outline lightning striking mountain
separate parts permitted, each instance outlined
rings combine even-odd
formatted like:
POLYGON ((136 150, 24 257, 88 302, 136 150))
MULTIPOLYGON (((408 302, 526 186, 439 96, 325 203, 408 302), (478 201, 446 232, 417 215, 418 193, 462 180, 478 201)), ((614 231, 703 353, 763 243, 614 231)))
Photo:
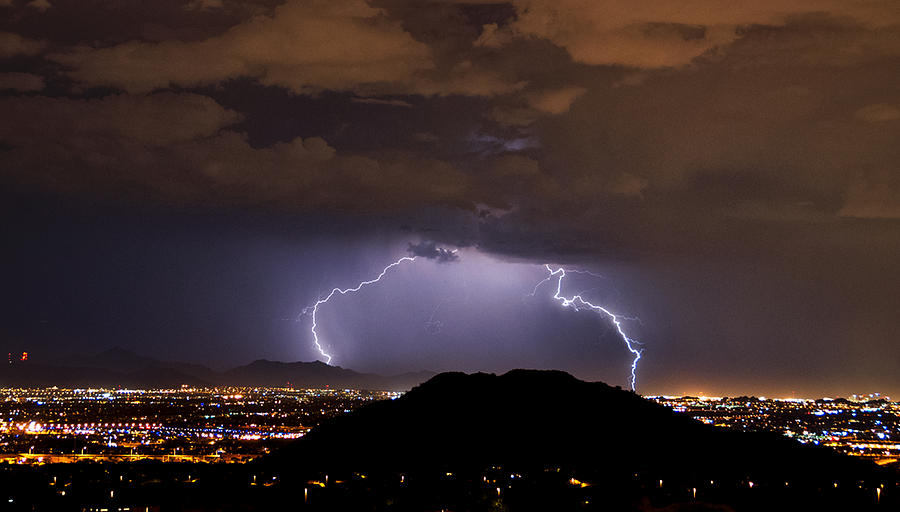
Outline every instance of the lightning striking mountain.
POLYGON ((635 348, 640 342, 629 337, 625 332, 621 324, 623 320, 637 320, 637 319, 618 315, 601 306, 595 305, 584 299, 580 294, 569 297, 562 296, 562 284, 567 272, 564 268, 560 267, 554 270, 548 263, 545 267, 549 273, 548 277, 539 282, 535 287, 531 295, 535 294, 540 286, 556 277, 557 285, 553 298, 558 301, 565 307, 570 307, 577 311, 581 308, 587 308, 607 316, 613 324, 629 352, 634 356, 631 366, 631 378, 630 382, 632 391, 636 390, 636 379, 637 365, 642 355, 643 349, 635 348))
POLYGON ((356 287, 344 289, 334 288, 324 299, 320 299, 313 305, 303 309, 301 315, 304 315, 311 310, 311 330, 314 346, 325 359, 325 364, 330 364, 333 356, 325 351, 319 339, 317 331, 317 320, 316 315, 320 306, 326 303, 336 294, 344 295, 348 293, 353 293, 357 292, 365 286, 379 282, 391 269, 405 262, 412 262, 416 260, 417 256, 405 256, 386 266, 376 278, 360 282, 356 287))

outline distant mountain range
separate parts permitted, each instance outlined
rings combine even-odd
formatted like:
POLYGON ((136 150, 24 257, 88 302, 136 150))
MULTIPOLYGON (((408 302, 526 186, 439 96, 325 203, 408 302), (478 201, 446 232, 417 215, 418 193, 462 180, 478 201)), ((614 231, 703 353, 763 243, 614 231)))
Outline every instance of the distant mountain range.
POLYGON ((0 387, 115 387, 138 388, 171 388, 185 385, 198 387, 231 386, 322 388, 326 387, 380 390, 406 390, 433 377, 433 372, 422 372, 388 376, 357 372, 321 362, 281 362, 262 359, 224 371, 217 371, 198 364, 157 360, 117 347, 92 355, 77 355, 46 363, 30 362, 19 362, 0 368, 0 387))

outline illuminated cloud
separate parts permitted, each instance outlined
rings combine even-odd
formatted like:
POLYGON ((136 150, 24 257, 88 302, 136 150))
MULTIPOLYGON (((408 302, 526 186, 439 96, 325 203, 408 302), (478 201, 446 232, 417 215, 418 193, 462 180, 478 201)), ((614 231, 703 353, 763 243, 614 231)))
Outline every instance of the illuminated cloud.
MULTIPOLYGON (((186 13, 181 2, 166 15, 168 35, 136 38, 113 32, 91 48, 53 41, 53 59, 66 65, 64 76, 76 79, 73 99, 10 100, 11 119, 26 119, 18 131, 10 127, 4 137, 22 165, 12 173, 59 185, 84 173, 98 188, 147 190, 185 202, 265 205, 293 209, 324 208, 404 212, 434 203, 470 214, 478 203, 518 213, 503 218, 504 230, 539 229, 533 246, 556 244, 542 235, 590 241, 583 233, 601 231, 613 239, 655 246, 690 245, 669 223, 715 228, 725 218, 750 218, 799 222, 809 214, 838 218, 857 169, 885 169, 897 156, 890 143, 898 97, 882 84, 891 82, 892 59, 899 55, 893 15, 884 2, 798 3, 786 8, 767 2, 725 10, 703 0, 675 9, 660 1, 633 8, 614 2, 515 2, 510 6, 447 3, 430 10, 402 0, 372 4, 349 2, 289 2, 271 9, 258 4, 202 31, 183 31, 201 12, 186 13), (578 50, 618 36, 640 40, 635 44, 603 45, 605 52, 622 51, 623 58, 580 58, 578 50), (107 85, 133 92, 89 100, 75 99, 80 88, 107 85), (67 130, 37 127, 29 119, 50 119, 55 111, 67 130), (303 108, 283 109, 295 92, 312 94, 303 108), (143 94, 173 85, 187 87, 192 93, 143 94), (341 122, 325 127, 331 116, 319 115, 340 104, 341 122), (728 38, 698 60, 719 29, 728 38), (87 140, 87 134, 122 142, 118 146, 87 140), (192 105, 183 117, 167 103, 192 105), (276 99, 245 103, 262 92, 276 99), (654 55, 669 64, 641 63, 654 55), (158 169, 185 169, 172 177, 158 169), (631 237, 648 226, 653 235, 631 237), (54 145, 43 134, 52 134, 62 142, 54 145)), ((45 44, 7 33, 6 50, 35 56, 45 44)), ((233 14, 235 6, 226 1, 222 10, 233 14)), ((60 0, 54 10, 73 8, 60 0)), ((54 33, 49 27, 28 34, 54 33)))
POLYGON ((184 10, 204 10, 221 9, 224 7, 223 0, 192 0, 184 6, 184 10))
POLYGON ((52 7, 51 3, 47 0, 33 0, 26 4, 26 7, 42 12, 46 12, 48 10, 52 7))
POLYGON ((587 92, 587 88, 574 86, 557 89, 533 94, 528 98, 529 104, 532 108, 541 112, 551 114, 561 114, 568 111, 575 100, 587 92))
POLYGON ((456 250, 451 250, 440 247, 434 242, 428 241, 424 241, 416 244, 409 243, 407 251, 410 255, 422 257, 436 261, 439 263, 447 263, 460 260, 456 250))
POLYGON ((41 51, 46 45, 46 43, 26 38, 14 33, 0 31, 0 58, 7 58, 22 55, 28 56, 33 55, 41 51))
MULTIPOLYGON (((546 38, 566 49, 576 61, 596 65, 618 65, 643 68, 653 68, 682 66, 711 50, 728 44, 741 37, 741 28, 753 25, 781 25, 793 16, 814 13, 828 13, 834 16, 844 16, 877 26, 888 26, 900 20, 896 5, 891 1, 804 0, 790 3, 774 0, 737 4, 724 4, 715 0, 696 0, 675 4, 662 0, 653 0, 636 4, 611 0, 514 0, 519 15, 510 30, 515 34, 546 38)), ((496 31, 490 31, 488 39, 496 39, 496 31)))
POLYGON ((431 68, 433 64, 427 47, 411 38, 398 23, 386 19, 379 10, 360 0, 343 0, 338 2, 324 1, 306 2, 292 1, 278 7, 271 16, 253 17, 219 35, 198 41, 166 41, 155 43, 132 41, 105 48, 80 47, 71 51, 56 53, 49 57, 68 67, 73 78, 87 85, 104 85, 120 88, 133 93, 142 93, 173 85, 192 86, 211 84, 239 77, 254 77, 262 84, 282 86, 300 94, 324 89, 349 90, 364 84, 409 83, 417 71, 431 68))

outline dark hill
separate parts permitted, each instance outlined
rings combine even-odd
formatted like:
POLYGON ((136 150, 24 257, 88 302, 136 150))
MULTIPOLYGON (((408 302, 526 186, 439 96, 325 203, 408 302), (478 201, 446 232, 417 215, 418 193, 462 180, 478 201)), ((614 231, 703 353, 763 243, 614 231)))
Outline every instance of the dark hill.
POLYGON ((503 375, 448 373, 438 375, 394 401, 375 403, 321 425, 296 443, 265 461, 276 466, 300 464, 304 467, 340 470, 405 470, 434 467, 459 468, 498 465, 522 467, 565 467, 620 474, 636 473, 704 479, 777 481, 858 479, 877 474, 874 464, 833 453, 830 449, 802 445, 776 434, 752 434, 727 431, 707 426, 626 391, 599 383, 584 382, 559 371, 514 370, 503 375))
POLYGON ((286 362, 272 361, 261 359, 247 365, 237 367, 225 372, 218 377, 219 381, 233 385, 252 386, 266 386, 273 387, 290 385, 295 387, 320 388, 329 387, 338 388, 393 390, 407 389, 428 379, 434 374, 425 372, 404 374, 390 377, 360 372, 326 364, 320 361, 310 362, 286 362))

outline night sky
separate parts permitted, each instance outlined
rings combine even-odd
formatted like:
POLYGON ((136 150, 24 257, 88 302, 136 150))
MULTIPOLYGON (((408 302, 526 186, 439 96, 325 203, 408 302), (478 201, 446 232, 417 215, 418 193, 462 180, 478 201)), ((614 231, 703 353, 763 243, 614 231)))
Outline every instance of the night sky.
POLYGON ((352 287, 415 248, 456 250, 455 257, 421 258, 393 269, 384 281, 321 307, 319 334, 337 366, 382 373, 428 370, 502 371, 514 367, 561 368, 582 377, 627 386, 630 355, 608 321, 597 315, 565 309, 553 300, 553 282, 531 292, 546 275, 545 263, 593 272, 567 277, 566 288, 627 317, 627 333, 643 343, 638 392, 819 396, 874 392, 900 395, 900 14, 896 0, 684 0, 514 0, 507 2, 392 0, 233 1, 229 0, 0 0, 0 208, 2 219, 0 350, 30 352, 37 361, 121 347, 161 359, 195 361, 221 368, 262 358, 308 362, 317 358, 303 310, 335 287, 352 287))

